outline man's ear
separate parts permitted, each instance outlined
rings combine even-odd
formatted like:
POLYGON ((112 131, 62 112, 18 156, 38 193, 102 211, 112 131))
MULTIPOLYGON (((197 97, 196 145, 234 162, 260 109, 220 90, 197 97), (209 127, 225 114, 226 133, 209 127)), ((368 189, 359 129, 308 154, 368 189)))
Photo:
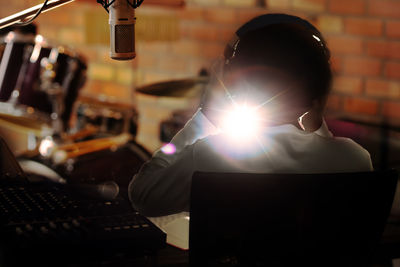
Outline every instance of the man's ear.
POLYGON ((298 122, 301 128, 305 131, 309 132, 313 132, 317 130, 321 127, 323 120, 323 111, 324 101, 318 100, 314 100, 313 99, 311 108, 308 111, 298 118, 298 122))

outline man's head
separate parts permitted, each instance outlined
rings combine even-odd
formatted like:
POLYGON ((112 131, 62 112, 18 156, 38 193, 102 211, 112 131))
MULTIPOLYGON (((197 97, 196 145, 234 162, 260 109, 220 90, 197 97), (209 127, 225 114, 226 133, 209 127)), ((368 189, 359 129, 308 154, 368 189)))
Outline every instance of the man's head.
POLYGON ((306 21, 297 17, 283 14, 268 14, 254 18, 239 28, 234 39, 226 47, 224 57, 223 81, 230 92, 238 99, 245 95, 247 99, 252 96, 257 104, 269 101, 265 106, 278 124, 292 122, 311 109, 320 109, 321 113, 330 88, 332 76, 329 63, 329 52, 321 35, 318 30, 306 21))

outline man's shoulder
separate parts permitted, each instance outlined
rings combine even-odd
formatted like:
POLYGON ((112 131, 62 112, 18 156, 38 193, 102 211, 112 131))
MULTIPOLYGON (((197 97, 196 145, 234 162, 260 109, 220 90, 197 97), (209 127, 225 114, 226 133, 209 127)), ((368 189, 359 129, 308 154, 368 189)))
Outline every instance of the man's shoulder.
POLYGON ((369 152, 359 144, 352 139, 351 138, 343 137, 333 137, 333 145, 342 147, 344 149, 354 151, 358 153, 367 153, 369 156, 369 152))
POLYGON ((354 167, 353 168, 367 171, 368 170, 372 170, 372 165, 371 160, 370 153, 358 143, 351 139, 346 137, 333 137, 331 149, 332 149, 336 157, 341 157, 340 161, 343 161, 343 165, 346 162, 354 167))

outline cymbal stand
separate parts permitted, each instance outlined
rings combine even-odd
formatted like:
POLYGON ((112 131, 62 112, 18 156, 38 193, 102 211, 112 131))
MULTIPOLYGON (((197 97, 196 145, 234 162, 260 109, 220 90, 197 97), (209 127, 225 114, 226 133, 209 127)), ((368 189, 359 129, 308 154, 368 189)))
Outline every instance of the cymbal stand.
POLYGON ((50 100, 52 107, 52 112, 50 116, 52 121, 52 127, 55 134, 61 135, 64 129, 62 120, 61 115, 64 110, 64 101, 63 103, 64 95, 64 89, 59 83, 53 82, 56 74, 55 70, 57 66, 56 65, 56 60, 58 56, 58 50, 53 48, 48 58, 43 58, 41 61, 41 66, 43 69, 40 75, 41 85, 41 90, 45 92, 48 96, 50 100))

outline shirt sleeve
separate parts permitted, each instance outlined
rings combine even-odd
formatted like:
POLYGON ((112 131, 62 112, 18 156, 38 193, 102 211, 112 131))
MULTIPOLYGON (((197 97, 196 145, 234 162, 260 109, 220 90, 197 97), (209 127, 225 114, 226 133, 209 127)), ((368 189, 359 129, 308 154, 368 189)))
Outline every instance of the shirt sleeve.
POLYGON ((129 185, 128 191, 129 197, 135 209, 145 216, 162 216, 189 210, 189 205, 191 181, 192 175, 194 171, 193 156, 194 143, 198 140, 210 135, 218 133, 218 129, 198 110, 190 120, 186 124, 182 130, 177 133, 171 141, 169 145, 175 147, 175 153, 166 153, 162 148, 155 152, 151 160, 145 163, 140 170, 133 178, 129 185))

